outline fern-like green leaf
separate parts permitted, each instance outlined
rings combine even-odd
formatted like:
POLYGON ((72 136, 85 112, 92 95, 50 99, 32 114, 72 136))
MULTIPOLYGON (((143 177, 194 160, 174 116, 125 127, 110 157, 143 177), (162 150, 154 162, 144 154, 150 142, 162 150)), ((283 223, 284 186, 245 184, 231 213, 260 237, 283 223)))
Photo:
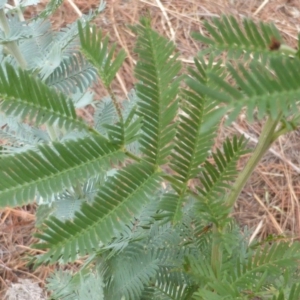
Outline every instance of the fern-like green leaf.
POLYGON ((12 157, 8 156, 1 159, 0 172, 0 206, 18 206, 34 200, 36 193, 45 198, 51 197, 56 193, 62 192, 66 188, 71 186, 76 182, 85 180, 98 174, 100 168, 107 168, 111 160, 117 161, 124 156, 117 146, 100 137, 87 137, 80 139, 67 141, 64 143, 54 143, 51 145, 41 145, 37 147, 39 152, 31 150, 18 154, 12 157))
POLYGON ((235 290, 238 294, 241 292, 250 288, 255 295, 261 293, 262 287, 266 285, 271 281, 271 282, 283 273, 286 268, 290 268, 296 270, 295 262, 300 258, 300 245, 297 241, 291 245, 289 243, 281 242, 279 243, 275 243, 271 245, 265 245, 254 252, 251 259, 246 258, 244 259, 236 259, 235 270, 232 270, 232 266, 228 265, 228 271, 224 270, 224 277, 222 283, 218 282, 217 281, 211 284, 211 288, 215 289, 221 296, 227 286, 232 286, 232 291, 235 290))
POLYGON ((297 58, 292 59, 286 58, 270 58, 270 71, 265 66, 255 62, 250 65, 251 70, 247 70, 244 66, 240 64, 237 69, 228 63, 228 69, 232 77, 235 81, 235 86, 225 80, 214 74, 209 74, 210 79, 216 84, 214 88, 207 86, 189 79, 189 83, 193 85, 198 91, 208 95, 217 101, 225 103, 231 108, 232 112, 229 118, 229 122, 233 121, 243 107, 247 107, 247 116, 249 120, 253 120, 253 116, 256 108, 258 111, 258 118, 261 119, 268 113, 274 120, 281 114, 287 117, 298 111, 297 102, 300 96, 299 82, 300 80, 300 60, 297 58))
POLYGON ((62 6, 63 0, 50 0, 47 4, 46 8, 40 13, 38 17, 40 18, 44 18, 44 19, 51 15, 58 9, 61 4, 62 6))
MULTIPOLYGON (((202 96, 204 95, 197 93, 191 85, 191 90, 183 90, 182 99, 180 105, 182 112, 180 115, 180 120, 177 127, 176 142, 172 155, 171 168, 178 173, 177 178, 182 182, 186 182, 198 175, 200 168, 199 166, 205 161, 214 142, 214 138, 216 134, 216 126, 220 121, 220 117, 223 111, 214 107, 216 107, 216 103, 202 96)), ((206 85, 205 71, 205 67, 196 61, 196 66, 201 70, 198 74, 198 79, 202 72, 205 75, 202 77, 200 82, 206 85)))
MULTIPOLYGON (((160 209, 161 209, 167 212, 171 222, 175 224, 181 219, 182 215, 182 207, 185 200, 185 194, 181 193, 180 195, 176 193, 165 193, 162 198, 160 205, 160 209)), ((179 193, 181 192, 179 189, 179 193)))
POLYGON ((97 30, 95 26, 90 27, 87 23, 84 29, 82 25, 79 21, 78 24, 78 28, 82 51, 87 58, 95 67, 102 81, 106 88, 108 88, 123 62, 126 57, 126 53, 123 49, 115 56, 115 51, 116 45, 114 44, 111 48, 111 50, 108 49, 108 37, 103 39, 101 31, 97 30))
POLYGON ((210 263, 210 257, 208 256, 202 255, 199 257, 188 256, 185 258, 185 262, 184 267, 186 271, 187 272, 192 275, 195 280, 195 281, 199 283, 201 292, 205 292, 205 288, 209 283, 217 281, 216 275, 215 275, 210 263))
POLYGON ((76 128, 80 129, 87 128, 87 125, 82 121, 77 118, 73 103, 63 95, 48 87, 39 80, 28 74, 28 72, 20 70, 15 71, 13 67, 7 64, 5 68, 0 70, 0 94, 2 99, 0 101, 0 108, 6 115, 18 117, 22 119, 28 118, 30 121, 34 121, 37 125, 45 123, 51 125, 55 124, 59 126, 68 129, 76 128))
POLYGON ((100 242, 105 244, 109 242, 115 234, 115 230, 119 229, 130 222, 135 214, 137 214, 144 204, 147 203, 150 194, 158 188, 159 182, 159 174, 154 171, 152 166, 144 163, 130 165, 117 172, 117 174, 109 179, 105 185, 101 188, 92 204, 83 204, 80 212, 76 212, 73 222, 68 221, 64 223, 57 219, 53 218, 46 222, 47 228, 43 234, 38 235, 44 242, 34 246, 40 249, 44 249, 49 248, 48 253, 40 257, 39 262, 48 261, 52 263, 56 262, 58 258, 62 256, 63 261, 75 260, 78 250, 82 256, 86 253, 91 253, 98 248, 100 242))
POLYGON ((160 267, 155 278, 155 281, 151 285, 144 289, 143 293, 140 300, 186 300, 190 299, 191 295, 190 293, 191 287, 189 286, 189 282, 184 274, 177 272, 174 268, 164 267, 160 267))
POLYGON ((191 283, 188 277, 182 273, 180 267, 184 256, 191 253, 189 247, 182 247, 178 248, 181 242, 182 227, 178 226, 175 231, 173 227, 168 224, 154 223, 150 225, 150 230, 146 229, 145 219, 145 213, 149 214, 147 205, 146 212, 137 217, 135 222, 126 234, 126 237, 131 236, 131 242, 126 239, 118 241, 118 255, 111 257, 111 252, 116 253, 114 249, 107 255, 111 258, 108 269, 109 277, 112 281, 107 294, 112 297, 107 299, 117 299, 126 294, 131 296, 124 299, 191 299, 183 297, 190 292, 191 283), (136 260, 140 263, 135 264, 136 260), (117 276, 118 280, 114 281, 117 276))
POLYGON ((73 93, 78 89, 83 93, 96 79, 97 75, 95 68, 85 61, 82 55, 79 52, 74 54, 66 59, 64 59, 61 63, 47 79, 45 83, 49 86, 55 87, 62 92, 66 94, 73 93))
MULTIPOLYGON (((297 284, 293 284, 293 285, 288 296, 287 300, 296 300, 300 298, 300 285, 298 282, 297 284)), ((278 298, 276 299, 277 298, 274 299, 273 297, 273 300, 279 300, 278 298)))
POLYGON ((262 297, 268 299, 276 292, 277 296, 272 299, 296 299, 299 294, 299 286, 294 284, 289 292, 289 298, 285 298, 282 290, 276 291, 270 289, 270 282, 274 282, 277 278, 281 276, 286 269, 290 267, 289 272, 297 271, 297 265, 292 264, 299 259, 300 253, 300 244, 296 242, 292 245, 282 242, 257 248, 255 252, 249 251, 244 252, 240 251, 234 256, 224 262, 221 272, 217 279, 207 259, 201 257, 196 259, 192 258, 189 259, 191 271, 201 285, 195 295, 197 299, 251 299, 248 297, 262 297))
POLYGON ((125 139, 125 143, 126 145, 136 141, 139 137, 139 133, 142 126, 142 118, 138 118, 130 123, 129 125, 125 127, 124 137, 125 139))
POLYGON ((241 155, 248 153, 245 149, 247 142, 243 136, 238 139, 235 135, 232 142, 228 138, 223 145, 224 154, 218 149, 216 153, 213 154, 215 165, 212 164, 207 160, 203 166, 203 169, 200 174, 200 179, 203 186, 197 188, 200 194, 198 198, 197 208, 198 208, 202 218, 208 223, 213 222, 211 223, 217 224, 227 216, 229 212, 225 205, 224 198, 226 194, 226 191, 230 190, 230 182, 234 180, 237 175, 236 164, 241 155))
MULTIPOLYGON (((172 153, 171 168, 177 172, 176 178, 178 181, 176 188, 179 192, 179 196, 168 202, 164 198, 163 205, 163 209, 173 213, 172 221, 176 222, 180 219, 182 212, 182 204, 185 199, 185 191, 187 188, 189 180, 195 178, 199 173, 202 164, 206 159, 213 144, 216 133, 217 126, 224 112, 223 108, 216 108, 216 102, 212 101, 195 90, 191 84, 189 90, 182 90, 180 105, 181 111, 175 139, 175 146, 172 153)), ((206 76, 206 69, 210 69, 210 66, 201 59, 194 61, 198 71, 191 70, 190 73, 195 82, 200 82, 206 86, 208 79, 206 76)), ((218 73, 217 67, 213 69, 218 73)))
POLYGON ((136 86, 137 94, 140 100, 138 102, 139 114, 143 119, 142 133, 140 140, 141 150, 146 156, 151 163, 162 164, 165 162, 165 158, 169 155, 172 148, 172 144, 170 144, 174 137, 175 133, 175 123, 172 124, 177 113, 178 105, 177 97, 180 77, 176 78, 180 69, 180 63, 176 60, 177 56, 171 57, 175 48, 173 43, 160 36, 151 29, 149 20, 143 18, 140 25, 135 28, 138 34, 138 38, 135 50, 139 56, 139 60, 135 69, 136 78, 141 81, 136 86))
POLYGON ((243 19, 243 25, 240 25, 235 17, 231 16, 223 16, 220 18, 215 17, 210 21, 204 21, 204 26, 211 36, 209 37, 194 32, 193 37, 201 42, 209 45, 211 51, 215 50, 228 51, 230 56, 238 57, 244 55, 248 59, 251 52, 256 60, 259 57, 281 56, 282 52, 270 50, 279 50, 272 47, 272 43, 278 43, 278 49, 280 46, 281 38, 279 32, 273 24, 266 24, 261 22, 258 27, 251 19, 243 19))
POLYGON ((139 138, 139 134, 142 124, 142 118, 136 115, 136 103, 135 105, 136 98, 129 102, 125 100, 122 102, 122 106, 125 106, 125 110, 123 111, 124 127, 118 122, 118 116, 114 105, 110 98, 105 97, 102 101, 96 104, 95 119, 95 126, 96 130, 110 138, 110 140, 128 145, 134 142, 139 138))
POLYGON ((108 299, 112 300, 116 299, 133 300, 139 300, 141 296, 144 289, 144 286, 149 284, 152 278, 154 278, 158 269, 157 261, 153 259, 153 255, 150 251, 146 251, 140 250, 139 252, 135 251, 133 256, 125 256, 121 254, 115 262, 115 264, 111 266, 114 275, 112 283, 108 292, 108 299), (121 264, 122 268, 119 268, 121 264))

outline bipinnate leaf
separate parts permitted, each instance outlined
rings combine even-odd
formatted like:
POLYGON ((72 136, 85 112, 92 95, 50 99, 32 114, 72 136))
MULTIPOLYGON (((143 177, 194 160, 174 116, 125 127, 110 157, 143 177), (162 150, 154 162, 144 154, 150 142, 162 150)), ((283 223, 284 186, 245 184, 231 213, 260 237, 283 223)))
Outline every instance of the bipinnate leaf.
POLYGON ((39 258, 39 262, 46 262, 55 263, 60 256, 64 262, 75 260, 79 252, 82 255, 93 252, 99 247, 99 243, 108 243, 115 235, 115 231, 121 229, 133 219, 134 215, 138 213, 144 204, 148 202, 151 194, 159 187, 159 174, 154 170, 152 166, 146 163, 137 163, 128 166, 118 171, 116 175, 110 178, 100 190, 91 205, 87 204, 83 204, 80 212, 76 212, 73 221, 62 222, 56 218, 52 218, 46 222, 47 228, 42 234, 37 235, 43 242, 34 246, 39 249, 48 249, 47 253, 39 258))
POLYGON ((219 17, 215 17, 208 21, 204 20, 204 26, 210 35, 208 36, 198 33, 193 33, 194 38, 209 46, 210 52, 216 51, 227 51, 230 57, 237 59, 243 57, 248 60, 251 54, 254 59, 262 58, 265 62, 268 57, 282 56, 283 52, 277 51, 279 49, 282 39, 278 30, 272 23, 265 23, 261 22, 257 24, 252 20, 245 17, 241 23, 235 16, 224 16, 219 17))
POLYGON ((21 70, 15 70, 13 66, 6 64, 4 68, 0 68, 0 109, 7 115, 29 120, 38 125, 42 124, 55 125, 69 129, 75 128, 88 130, 88 126, 81 120, 77 117, 74 106, 71 100, 64 95, 47 86, 40 80, 32 76, 29 72, 21 70))
POLYGON ((101 32, 95 26, 91 26, 87 24, 83 27, 82 23, 78 22, 78 27, 81 46, 83 52, 86 57, 90 62, 96 68, 98 73, 105 87, 108 88, 122 64, 126 57, 126 53, 123 49, 117 54, 115 54, 116 44, 112 45, 111 49, 109 51, 108 42, 108 37, 103 38, 101 32))
POLYGON ((187 83, 201 93, 205 94, 216 101, 225 104, 230 112, 227 123, 230 123, 235 120, 242 109, 246 108, 246 116, 249 121, 253 121, 255 115, 260 119, 268 115, 275 119, 282 114, 285 118, 299 111, 297 104, 300 94, 299 82, 300 78, 300 60, 295 57, 294 59, 279 57, 270 59, 269 68, 265 68, 265 66, 259 62, 251 62, 250 69, 241 64, 236 67, 229 63, 227 64, 228 71, 234 82, 229 81, 214 73, 209 73, 208 77, 214 84, 214 86, 209 86, 190 78, 187 83))
POLYGON ((113 161, 117 162, 124 157, 124 153, 119 149, 117 145, 112 144, 102 137, 91 136, 75 140, 69 140, 64 143, 56 142, 48 145, 44 144, 38 146, 37 150, 31 150, 14 155, 1 158, 0 171, 0 206, 19 206, 34 201, 36 193, 43 198, 50 199, 56 194, 71 186, 78 181, 82 182, 97 174, 101 168, 108 169, 113 161))
POLYGON ((202 219, 209 223, 211 222, 215 224, 226 221, 229 211, 232 208, 226 206, 226 194, 231 188, 231 183, 236 177, 238 173, 236 168, 237 162, 242 155, 248 152, 246 148, 247 141, 244 136, 239 137, 235 136, 232 141, 228 138, 226 140, 223 144, 223 153, 218 148, 216 152, 212 154, 214 161, 214 165, 208 160, 206 160, 199 175, 202 186, 197 187, 199 194, 196 206, 202 219))
MULTIPOLYGON (((180 220, 182 213, 182 206, 187 194, 189 190, 188 186, 190 181, 198 176, 202 164, 206 159, 213 144, 220 118, 224 112, 223 108, 217 107, 216 102, 198 91, 193 85, 188 83, 189 89, 182 89, 180 95, 180 110, 176 134, 174 142, 175 145, 171 155, 170 166, 176 173, 175 177, 178 183, 173 182, 173 187, 179 192, 178 196, 173 195, 170 199, 164 197, 163 205, 163 209, 169 212, 173 215, 171 221, 175 223, 180 220)), ((200 83, 206 85, 208 81, 207 73, 211 68, 210 62, 206 63, 201 59, 195 59, 196 70, 191 69, 189 78, 192 79, 195 84, 200 83)))
POLYGON ((149 20, 145 19, 141 19, 141 24, 135 27, 138 37, 135 51, 140 57, 135 69, 135 75, 139 82, 136 86, 137 94, 139 98, 138 104, 138 114, 142 117, 143 123, 141 136, 139 141, 141 150, 147 160, 158 165, 166 163, 166 158, 170 153, 173 146, 171 142, 174 139, 176 123, 174 121, 178 108, 178 101, 177 96, 181 77, 177 76, 180 69, 180 64, 177 60, 177 55, 173 55, 175 48, 174 44, 158 34, 151 29, 149 20))

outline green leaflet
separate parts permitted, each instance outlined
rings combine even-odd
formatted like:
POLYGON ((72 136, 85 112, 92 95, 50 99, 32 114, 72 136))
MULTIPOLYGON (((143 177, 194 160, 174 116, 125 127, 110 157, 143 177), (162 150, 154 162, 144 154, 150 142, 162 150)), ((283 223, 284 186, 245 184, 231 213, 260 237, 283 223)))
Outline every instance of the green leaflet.
POLYGON ((93 136, 75 140, 70 140, 64 143, 55 143, 48 145, 41 145, 37 147, 39 151, 31 150, 15 155, 12 157, 8 156, 1 159, 0 170, 0 206, 4 207, 8 205, 15 206, 24 204, 33 201, 37 192, 42 197, 47 199, 52 197, 57 193, 61 192, 66 188, 78 181, 82 181, 94 176, 99 172, 99 168, 108 168, 111 161, 117 161, 122 159, 124 155, 117 146, 108 142, 104 138, 93 136))
POLYGON ((50 125, 56 124, 60 127, 64 127, 68 129, 78 128, 79 129, 87 129, 87 125, 77 118, 72 101, 62 94, 55 91, 44 84, 44 83, 30 75, 29 72, 20 70, 16 71, 11 65, 6 64, 5 68, 0 69, 0 94, 2 98, 0 101, 0 108, 6 115, 18 117, 22 120, 26 118, 38 125, 46 123, 50 125))
POLYGON ((180 68, 180 64, 176 59, 176 55, 171 57, 175 49, 173 43, 160 36, 150 28, 149 20, 142 19, 140 24, 134 28, 138 34, 138 38, 135 51, 139 56, 139 60, 135 69, 135 76, 140 81, 136 86, 137 95, 140 99, 138 103, 138 114, 142 117, 143 123, 140 141, 140 149, 150 163, 154 163, 160 165, 166 162, 166 157, 170 154, 172 147, 171 141, 176 133, 174 119, 177 113, 178 106, 177 97, 180 79, 178 75, 180 68))
POLYGON ((46 222, 48 229, 38 236, 44 243, 34 245, 40 249, 49 249, 47 253, 39 259, 40 262, 45 261, 55 262, 61 256, 65 262, 70 260, 74 261, 78 252, 82 255, 86 253, 91 253, 97 249, 100 242, 107 243, 114 237, 115 230, 119 230, 125 225, 129 223, 147 201, 150 194, 157 189, 159 182, 159 174, 157 174, 151 165, 144 163, 130 165, 118 171, 116 175, 109 180, 100 190, 91 205, 83 204, 81 212, 76 212, 74 220, 63 223, 59 219, 53 218, 46 222))

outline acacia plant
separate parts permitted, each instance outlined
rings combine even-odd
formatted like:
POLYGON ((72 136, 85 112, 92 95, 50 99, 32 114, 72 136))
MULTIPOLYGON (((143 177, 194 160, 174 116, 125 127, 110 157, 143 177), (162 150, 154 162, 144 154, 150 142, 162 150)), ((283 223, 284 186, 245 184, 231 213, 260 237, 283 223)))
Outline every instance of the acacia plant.
MULTIPOLYGON (((279 33, 273 25, 244 20, 241 25, 234 17, 215 18, 203 23, 209 35, 195 34, 195 38, 208 46, 194 59, 194 66, 184 75, 173 43, 152 30, 148 19, 142 18, 139 24, 131 28, 137 36, 135 51, 139 57, 134 72, 138 82, 128 96, 128 100, 119 101, 112 88, 112 83, 126 56, 124 51, 117 52, 100 30, 90 24, 93 13, 66 29, 54 34, 44 19, 49 13, 42 13, 38 18, 25 23, 13 14, 5 13, 3 5, 0 10, 2 51, 0 71, 0 103, 1 117, 0 136, 3 140, 0 159, 0 207, 25 205, 34 202, 38 203, 37 217, 38 243, 32 246, 45 252, 34 259, 35 265, 73 262, 80 257, 85 257, 84 264, 76 275, 60 269, 49 278, 48 285, 52 299, 143 299, 290 299, 300 299, 300 292, 298 263, 300 256, 300 243, 272 240, 249 243, 247 233, 238 227, 230 216, 242 188, 263 155, 279 136, 297 128, 299 122, 298 101, 300 94, 300 60, 298 52, 284 45, 279 33), (229 125, 236 117, 245 108, 248 121, 263 120, 264 124, 256 149, 247 148, 247 140, 242 136, 227 137, 220 148, 212 151, 220 121, 225 115, 229 125), (88 104, 95 106, 93 126, 78 117, 75 109, 88 104), (94 98, 89 89, 98 76, 109 95, 100 101, 94 98), (245 167, 240 173, 236 168, 237 160, 246 153, 252 154, 245 167), (220 52, 227 53, 225 62, 218 60, 220 52), (37 57, 32 60, 33 50, 37 57)), ((51 1, 50 10, 61 1, 51 1)))

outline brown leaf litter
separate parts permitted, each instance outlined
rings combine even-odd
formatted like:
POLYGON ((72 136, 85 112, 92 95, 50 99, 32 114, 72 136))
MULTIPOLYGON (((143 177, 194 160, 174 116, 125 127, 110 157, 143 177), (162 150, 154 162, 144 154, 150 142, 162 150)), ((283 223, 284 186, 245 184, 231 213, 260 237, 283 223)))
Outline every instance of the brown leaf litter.
MULTIPOLYGON (((127 52, 127 58, 115 81, 114 88, 119 97, 124 97, 131 88, 135 82, 132 71, 136 63, 136 57, 133 51, 135 37, 126 25, 137 23, 141 15, 151 15, 153 27, 165 36, 174 41, 181 54, 180 59, 185 66, 192 65, 194 56, 203 46, 189 37, 192 31, 203 32, 203 20, 223 14, 231 14, 238 17, 250 17, 257 21, 274 22, 284 38, 286 44, 296 48, 297 42, 297 34, 300 29, 300 0, 201 0, 107 0, 107 9, 100 15, 95 22, 105 33, 109 34, 111 42, 115 42, 127 52)), ((270 234, 283 235, 291 239, 299 239, 300 231, 299 199, 300 191, 300 142, 300 132, 297 130, 282 137, 273 145, 271 150, 266 154, 250 179, 240 196, 235 208, 234 215, 242 227, 246 226, 253 231, 252 238, 262 239, 270 234)), ((35 212, 35 205, 29 205, 19 208, 7 208, 0 211, 0 298, 3 299, 5 293, 10 286, 18 281, 27 279, 37 283, 43 288, 48 275, 55 267, 42 266, 36 270, 27 265, 28 259, 39 253, 30 249, 33 239, 35 212)), ((89 9, 97 7, 99 2, 95 0, 91 1, 81 0, 75 1, 67 0, 52 18, 53 28, 58 29, 76 20, 81 13, 87 13, 89 9)), ((258 123, 248 124, 242 114, 237 121, 229 128, 221 127, 218 136, 218 144, 227 136, 235 133, 244 134, 250 139, 250 146, 255 147, 262 125, 258 123)), ((33 16, 44 7, 45 2, 27 11, 27 16, 33 16)), ((91 112, 87 108, 79 113, 91 122, 91 112)), ((96 89, 98 97, 104 96, 105 92, 101 84, 97 84, 96 89)), ((239 167, 242 168, 247 157, 241 160, 239 167)), ((76 269, 76 263, 68 268, 76 269)))

